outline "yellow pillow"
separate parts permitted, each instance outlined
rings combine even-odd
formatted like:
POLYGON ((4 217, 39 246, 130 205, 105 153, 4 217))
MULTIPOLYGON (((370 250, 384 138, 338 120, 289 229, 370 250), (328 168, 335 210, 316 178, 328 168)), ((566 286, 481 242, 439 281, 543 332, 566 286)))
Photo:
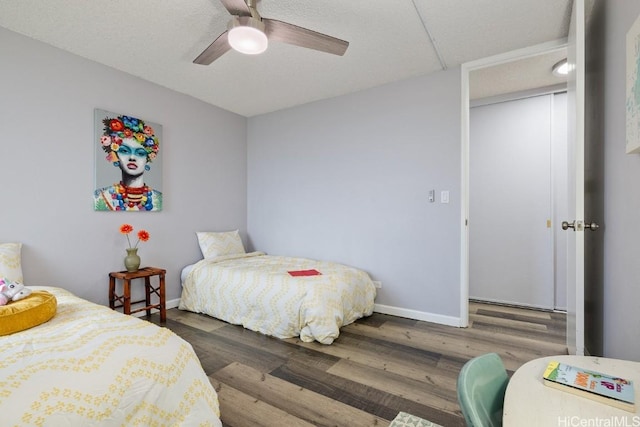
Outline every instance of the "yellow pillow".
POLYGON ((21 265, 21 251, 22 243, 0 243, 0 277, 3 277, 9 280, 24 283, 21 265))
POLYGON ((48 321, 56 314, 57 305, 57 301, 54 295, 46 291, 33 291, 30 295, 22 299, 0 307, 0 336, 8 335, 20 331, 28 329, 48 321))

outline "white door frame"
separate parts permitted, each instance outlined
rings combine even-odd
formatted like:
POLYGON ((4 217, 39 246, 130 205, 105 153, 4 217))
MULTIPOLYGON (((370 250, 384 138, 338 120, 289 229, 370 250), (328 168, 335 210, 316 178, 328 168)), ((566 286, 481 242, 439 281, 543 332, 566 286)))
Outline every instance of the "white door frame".
POLYGON ((468 315, 469 305, 468 301, 469 295, 469 230, 468 226, 469 214, 469 124, 470 105, 469 98, 469 75, 471 71, 542 54, 567 48, 567 39, 562 39, 545 43, 466 63, 461 65, 461 170, 461 234, 460 311, 460 327, 467 327, 469 322, 468 315))

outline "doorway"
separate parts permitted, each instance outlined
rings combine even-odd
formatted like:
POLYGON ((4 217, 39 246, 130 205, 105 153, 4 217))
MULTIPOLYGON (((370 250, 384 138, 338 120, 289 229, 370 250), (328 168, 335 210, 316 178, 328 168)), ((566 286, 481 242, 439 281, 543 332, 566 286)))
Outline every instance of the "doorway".
MULTIPOLYGON (((473 220, 470 216, 470 154, 470 122, 471 110, 470 95, 473 89, 471 73, 477 71, 483 72, 499 65, 521 61, 528 61, 535 57, 566 50, 566 43, 562 41, 557 41, 528 48, 465 64, 462 67, 462 142, 462 192, 463 206, 462 241, 461 284, 461 326, 468 326, 470 286, 470 228, 473 220)), ((540 92, 539 88, 511 92, 507 92, 485 98, 488 103, 498 103, 527 98, 540 92)), ((554 257, 554 247, 549 243, 551 254, 549 261, 552 269, 554 257)), ((558 91, 559 87, 545 87, 551 93, 558 91)), ((551 309, 555 303, 555 295, 551 290, 551 309)), ((549 218, 551 230, 553 230, 553 218, 549 218)), ((528 227, 525 222, 514 227, 528 227)), ((494 272, 498 276, 501 272, 494 272)), ((562 90, 567 86, 562 85, 562 90)), ((549 280, 553 282, 553 277, 549 280)), ((545 228, 547 223, 545 219, 545 228)))

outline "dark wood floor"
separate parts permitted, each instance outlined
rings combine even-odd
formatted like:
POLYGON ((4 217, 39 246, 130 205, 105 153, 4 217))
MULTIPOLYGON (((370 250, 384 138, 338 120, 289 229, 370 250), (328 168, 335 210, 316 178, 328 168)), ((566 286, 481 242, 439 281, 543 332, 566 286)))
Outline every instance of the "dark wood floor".
MULTIPOLYGON (((386 426, 401 410, 446 426, 460 426, 464 425, 456 395, 456 382, 458 373, 463 364, 472 357, 489 352, 499 352, 510 374, 528 360, 548 355, 566 354, 565 335, 566 320, 563 314, 475 303, 470 303, 470 328, 456 328, 380 314, 374 314, 342 329, 340 337, 331 345, 304 343, 297 339, 278 340, 209 317, 175 309, 168 310, 166 326, 191 343, 219 396, 222 420, 225 427, 262 426, 386 426)), ((151 315, 151 321, 158 322, 158 315, 151 315)))

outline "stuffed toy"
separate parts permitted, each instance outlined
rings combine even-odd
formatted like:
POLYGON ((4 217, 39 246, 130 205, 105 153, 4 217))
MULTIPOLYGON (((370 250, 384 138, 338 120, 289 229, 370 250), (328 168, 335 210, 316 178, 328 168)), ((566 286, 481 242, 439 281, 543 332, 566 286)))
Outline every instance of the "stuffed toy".
POLYGON ((0 278, 0 306, 4 306, 10 302, 15 301, 22 299, 31 294, 31 290, 25 287, 22 283, 16 282, 12 282, 9 280, 4 278, 0 278))

